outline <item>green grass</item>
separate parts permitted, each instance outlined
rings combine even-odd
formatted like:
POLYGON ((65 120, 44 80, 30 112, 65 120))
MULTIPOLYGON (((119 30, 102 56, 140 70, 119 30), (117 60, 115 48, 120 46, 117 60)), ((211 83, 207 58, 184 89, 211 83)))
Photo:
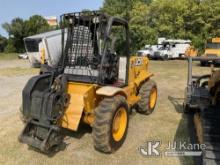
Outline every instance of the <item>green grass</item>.
POLYGON ((0 53, 0 60, 9 60, 18 59, 18 53, 0 53))
POLYGON ((39 73, 39 69, 33 68, 27 68, 29 69, 25 68, 16 67, 14 68, 6 68, 0 69, 0 76, 6 76, 10 77, 13 76, 28 75, 33 74, 37 74, 39 73))

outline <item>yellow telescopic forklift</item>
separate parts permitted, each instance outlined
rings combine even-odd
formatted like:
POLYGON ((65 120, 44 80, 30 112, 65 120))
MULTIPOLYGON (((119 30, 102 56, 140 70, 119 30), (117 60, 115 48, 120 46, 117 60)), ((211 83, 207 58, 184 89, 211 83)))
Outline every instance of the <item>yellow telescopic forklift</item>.
POLYGON ((123 143, 127 134, 129 119, 129 115, 132 108, 143 114, 148 115, 152 113, 155 107, 157 99, 157 87, 155 82, 149 79, 154 75, 148 71, 149 60, 145 57, 130 56, 130 49, 129 29, 127 21, 116 17, 113 17, 101 12, 94 11, 90 12, 69 13, 61 16, 62 31, 62 54, 57 67, 52 68, 46 64, 44 59, 42 59, 42 65, 40 74, 31 78, 27 83, 23 90, 22 114, 26 120, 25 126, 19 138, 20 142, 25 143, 46 153, 51 151, 53 148, 61 143, 64 137, 61 130, 65 129, 77 131, 81 122, 88 124, 92 127, 92 135, 95 149, 105 153, 111 153, 117 150, 123 143))

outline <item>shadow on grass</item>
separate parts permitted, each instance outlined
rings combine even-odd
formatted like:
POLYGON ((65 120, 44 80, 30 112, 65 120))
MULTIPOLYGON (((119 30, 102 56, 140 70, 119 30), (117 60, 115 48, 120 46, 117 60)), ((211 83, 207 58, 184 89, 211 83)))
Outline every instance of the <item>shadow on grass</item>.
MULTIPOLYGON (((194 144, 198 144, 198 142, 196 138, 194 125, 193 120, 193 114, 184 114, 183 112, 183 108, 182 104, 183 102, 183 98, 176 98, 169 96, 168 95, 168 100, 172 103, 175 108, 176 112, 182 114, 181 119, 178 125, 174 139, 175 142, 184 142, 194 144)), ((179 159, 182 165, 190 165, 192 164, 197 165, 201 165, 202 161, 201 162, 201 157, 196 157, 180 156, 179 159)))

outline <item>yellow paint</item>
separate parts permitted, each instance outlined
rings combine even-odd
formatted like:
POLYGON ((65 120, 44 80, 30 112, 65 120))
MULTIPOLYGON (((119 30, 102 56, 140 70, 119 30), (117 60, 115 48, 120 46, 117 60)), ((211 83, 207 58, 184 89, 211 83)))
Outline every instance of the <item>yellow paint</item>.
POLYGON ((45 64, 45 49, 43 47, 40 52, 41 56, 41 64, 45 64))
POLYGON ((129 76, 129 87, 133 83, 137 86, 138 86, 144 81, 148 79, 152 76, 154 75, 148 71, 148 65, 149 61, 147 57, 133 57, 135 56, 131 57, 130 61, 129 76), (139 66, 137 62, 137 61, 141 61, 141 63, 139 66))
POLYGON ((194 57, 198 56, 198 52, 193 46, 189 46, 186 51, 185 54, 185 56, 190 57, 194 57))
POLYGON ((137 103, 140 99, 140 98, 141 97, 137 96, 138 88, 141 84, 149 79, 149 78, 154 75, 148 71, 148 65, 149 61, 147 57, 140 57, 132 56, 130 59, 129 73, 128 82, 128 86, 125 87, 120 89, 120 90, 116 87, 110 86, 112 87, 106 87, 100 88, 97 92, 98 95, 111 96, 114 94, 115 95, 117 94, 126 95, 127 100, 129 107, 130 107, 137 103))
POLYGON ((115 141, 120 141, 122 138, 125 132, 127 125, 127 120, 128 118, 125 108, 121 107, 122 108, 119 108, 115 114, 115 115, 113 119, 113 126, 112 131, 113 137, 115 141))
POLYGON ((153 88, 150 95, 150 109, 153 109, 155 106, 157 98, 157 89, 155 88, 153 88))
MULTIPOLYGON (((80 121, 82 121, 92 126, 94 119, 94 111, 100 102, 104 97, 114 97, 111 95, 122 95, 127 98, 127 102, 130 107, 137 103, 141 99, 138 95, 138 90, 140 85, 154 75, 148 72, 148 65, 149 61, 147 57, 131 57, 130 60, 128 83, 128 86, 123 88, 119 88, 111 86, 107 87, 103 87, 96 84, 91 84, 71 82, 68 83, 67 93, 70 95, 70 101, 69 105, 66 109, 63 117, 60 122, 60 125, 65 128, 76 131, 78 128, 80 121), (100 90, 102 92, 96 92, 100 90), (109 89, 111 90, 109 93, 109 89)), ((123 133, 123 125, 121 129, 118 133, 115 133, 115 140, 120 139, 123 133)), ((119 110, 122 115, 121 119, 123 123, 127 120, 123 115, 123 110, 119 110)))
POLYGON ((206 49, 205 51, 205 55, 208 56, 209 54, 213 54, 219 56, 220 56, 220 49, 206 49))
POLYGON ((212 42, 215 43, 220 43, 220 38, 218 37, 214 38, 212 38, 212 42))
POLYGON ((84 115, 83 118, 83 122, 90 125, 91 127, 94 121, 94 114, 92 113, 90 114, 84 115))
POLYGON ((128 96, 127 102, 129 106, 130 107, 137 103, 141 98, 139 96, 133 95, 129 97, 128 96))
MULTIPOLYGON (((206 48, 205 51, 205 56, 214 55, 220 56, 220 49, 214 49, 206 48)), ((220 37, 218 37, 214 38, 208 39, 208 42, 215 43, 220 43, 220 37)))
POLYGON ((149 61, 147 57, 140 57, 132 56, 130 59, 129 75, 128 82, 128 86, 124 88, 123 87, 124 94, 125 92, 127 96, 127 100, 129 107, 130 107, 137 103, 140 99, 141 98, 137 95, 139 86, 144 82, 148 80, 153 74, 148 71, 148 67, 149 61))
POLYGON ((61 121, 61 123, 62 127, 70 129, 76 131, 78 128, 79 123, 83 112, 84 110, 90 112, 93 108, 94 110, 94 103, 91 99, 93 91, 94 91, 95 85, 90 85, 81 83, 77 83, 69 82, 68 85, 67 92, 70 96, 70 101, 69 105, 65 111, 64 115, 61 121), (87 100, 90 99, 89 101, 87 100))

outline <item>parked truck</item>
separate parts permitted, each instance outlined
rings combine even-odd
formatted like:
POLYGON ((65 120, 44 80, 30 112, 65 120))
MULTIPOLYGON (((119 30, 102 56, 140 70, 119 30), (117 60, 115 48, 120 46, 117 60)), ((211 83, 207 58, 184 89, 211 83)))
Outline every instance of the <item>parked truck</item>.
POLYGON ((137 55, 140 56, 147 56, 148 58, 152 58, 154 54, 154 52, 158 50, 161 46, 162 45, 157 44, 159 45, 145 45, 145 47, 137 52, 137 55))
POLYGON ((152 59, 159 59, 166 60, 170 59, 179 58, 187 56, 197 56, 197 52, 194 48, 192 52, 191 41, 189 40, 174 39, 158 38, 158 41, 156 45, 145 45, 145 47, 137 52, 138 56, 146 56, 152 59))
POLYGON ((185 56, 185 53, 188 47, 190 47, 191 43, 191 41, 189 40, 180 40, 182 39, 175 40, 171 39, 159 38, 158 41, 158 45, 161 45, 158 50, 154 52, 153 59, 160 59, 167 60, 171 59, 180 58, 185 56))
POLYGON ((28 58, 32 67, 40 67, 41 63, 41 62, 42 53, 44 57, 45 55, 45 63, 46 63, 50 66, 57 66, 59 60, 61 56, 61 50, 62 52, 61 43, 61 30, 54 30, 56 31, 52 31, 35 35, 24 38, 24 42, 26 51, 28 56, 28 58))

